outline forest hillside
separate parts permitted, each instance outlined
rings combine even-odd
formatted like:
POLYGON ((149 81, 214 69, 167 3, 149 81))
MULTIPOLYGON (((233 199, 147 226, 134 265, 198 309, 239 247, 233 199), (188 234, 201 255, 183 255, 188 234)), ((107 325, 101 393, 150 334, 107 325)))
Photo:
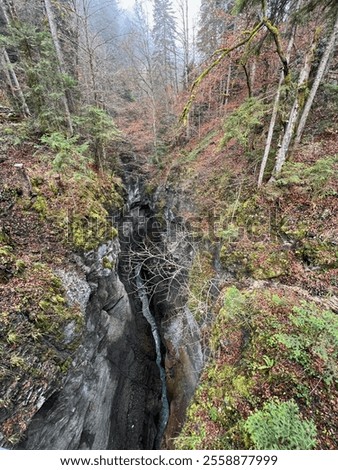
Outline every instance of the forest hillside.
POLYGON ((338 6, 336 0, 201 0, 198 22, 191 23, 191 0, 136 0, 132 11, 116 0, 0 0, 0 445, 11 449, 337 449, 337 410, 338 309, 337 284, 338 56, 338 6))

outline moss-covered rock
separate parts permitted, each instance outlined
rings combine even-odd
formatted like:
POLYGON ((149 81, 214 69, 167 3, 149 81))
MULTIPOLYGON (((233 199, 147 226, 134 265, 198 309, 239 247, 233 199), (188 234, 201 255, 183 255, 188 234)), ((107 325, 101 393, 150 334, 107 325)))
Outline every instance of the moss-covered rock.
POLYGON ((2 289, 1 293, 0 326, 0 379, 1 383, 0 400, 2 407, 2 425, 1 429, 8 447, 14 444, 21 439, 31 416, 36 412, 38 400, 45 394, 48 398, 49 388, 55 389, 61 383, 71 364, 74 351, 78 348, 84 329, 84 319, 79 306, 69 306, 61 281, 46 264, 38 263, 26 267, 20 274, 15 292, 9 293, 2 289), (72 324, 72 337, 66 334, 72 324))
POLYGON ((304 239, 300 247, 296 250, 296 254, 303 260, 309 264, 314 267, 318 267, 322 269, 331 269, 338 267, 338 250, 336 244, 331 243, 322 241, 317 239, 304 239))
POLYGON ((223 244, 220 255, 221 264, 224 269, 233 273, 236 278, 240 279, 245 276, 260 280, 277 278, 286 275, 288 272, 290 261, 290 257, 288 251, 284 250, 279 246, 275 244, 263 243, 259 242, 248 242, 237 244, 238 243, 223 244))

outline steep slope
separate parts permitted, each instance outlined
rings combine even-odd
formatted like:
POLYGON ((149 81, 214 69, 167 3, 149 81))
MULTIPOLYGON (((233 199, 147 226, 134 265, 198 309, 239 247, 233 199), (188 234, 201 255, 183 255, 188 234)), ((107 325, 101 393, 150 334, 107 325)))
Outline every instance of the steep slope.
MULTIPOLYGON (((338 324, 337 273, 338 263, 337 240, 337 140, 336 92, 334 87, 323 88, 309 121, 302 145, 292 153, 279 178, 258 190, 253 163, 254 154, 244 150, 238 142, 235 129, 225 152, 219 144, 225 132, 218 125, 210 133, 208 120, 204 123, 205 134, 177 151, 165 178, 175 186, 178 180, 194 202, 194 207, 184 215, 191 223, 199 252, 190 274, 190 292, 189 303, 203 332, 208 359, 193 401, 189 409, 187 422, 175 444, 180 449, 297 448, 337 449, 335 408, 337 404, 337 338, 338 324)), ((252 131, 252 139, 259 138, 260 128, 252 131)))

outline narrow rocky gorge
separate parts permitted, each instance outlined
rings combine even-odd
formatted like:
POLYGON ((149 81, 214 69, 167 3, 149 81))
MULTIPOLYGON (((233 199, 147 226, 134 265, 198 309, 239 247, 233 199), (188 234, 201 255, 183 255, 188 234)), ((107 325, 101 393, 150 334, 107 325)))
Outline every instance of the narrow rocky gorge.
POLYGON ((87 292, 88 300, 85 304, 86 325, 84 338, 62 387, 44 398, 45 402, 33 418, 26 433, 25 441, 18 446, 25 449, 154 449, 169 446, 183 424, 183 416, 195 389, 203 362, 198 326, 186 305, 184 287, 193 255, 190 244, 179 219, 173 215, 173 204, 179 204, 174 198, 166 198, 165 190, 159 189, 153 198, 146 194, 143 178, 135 175, 126 167, 124 173, 126 200, 123 214, 113 218, 119 227, 119 237, 102 245, 98 249, 76 259, 79 271, 85 274, 85 282, 75 273, 63 273, 65 286, 70 294, 87 292), (166 206, 160 217, 156 210, 159 198, 166 206))

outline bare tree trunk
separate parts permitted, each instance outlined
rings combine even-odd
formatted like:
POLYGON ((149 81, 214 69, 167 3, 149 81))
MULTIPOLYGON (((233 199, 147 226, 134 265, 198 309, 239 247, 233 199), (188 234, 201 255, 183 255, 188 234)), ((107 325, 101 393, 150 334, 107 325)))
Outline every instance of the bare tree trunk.
MULTIPOLYGON (((277 117, 282 86, 284 82, 285 76, 283 69, 281 73, 277 90, 270 122, 269 127, 267 139, 261 164, 260 169, 258 180, 258 187, 261 187, 267 162, 271 147, 273 135, 277 117)), ((290 39, 288 45, 286 55, 286 59, 289 63, 292 48, 294 43, 295 33, 298 25, 294 24, 291 33, 290 39)), ((301 0, 299 0, 296 9, 297 11, 300 5, 301 0)))
POLYGON ((225 97, 224 104, 226 106, 228 104, 230 88, 231 81, 232 67, 231 61, 230 60, 229 64, 227 80, 225 93, 225 97))
POLYGON ((1 48, 0 58, 0 62, 1 68, 5 77, 7 85, 13 98, 16 99, 16 95, 14 85, 13 85, 9 71, 9 66, 7 62, 7 59, 8 55, 6 52, 5 48, 1 48))
POLYGON ((99 107, 100 103, 100 98, 98 92, 95 67, 95 54, 92 45, 91 46, 90 33, 89 19, 90 15, 89 10, 89 6, 86 2, 82 0, 83 17, 84 26, 85 44, 85 48, 88 55, 89 69, 90 78, 94 104, 95 106, 99 107))
POLYGON ((4 71, 9 86, 14 98, 15 98, 19 101, 23 116, 28 118, 31 114, 27 104, 21 87, 15 72, 11 63, 7 52, 5 48, 2 48, 2 54, 3 58, 2 63, 3 63, 4 71))
POLYGON ((250 78, 252 91, 254 90, 255 86, 256 75, 257 65, 257 61, 255 57, 254 56, 251 69, 250 78))
POLYGON ((184 58, 185 66, 184 64, 185 72, 184 70, 185 78, 185 89, 188 89, 189 85, 189 73, 190 61, 189 56, 190 52, 189 41, 189 11, 188 0, 185 0, 185 15, 183 14, 183 18, 185 16, 184 27, 184 58))
POLYGON ((9 21, 7 13, 9 14, 12 20, 17 19, 17 14, 14 6, 11 0, 2 0, 2 2, 4 5, 2 8, 5 18, 7 25, 9 24, 9 21))
POLYGON ((180 31, 178 37, 183 49, 183 89, 188 89, 189 83, 189 74, 190 58, 189 35, 189 11, 188 0, 178 0, 178 8, 180 17, 182 24, 182 31, 180 31))
POLYGON ((272 140, 278 111, 281 91, 281 88, 284 81, 284 75, 282 72, 279 82, 277 92, 275 98, 273 109, 269 126, 268 134, 260 169, 257 186, 261 187, 267 162, 271 147, 272 140))
POLYGON ((327 66, 330 56, 334 50, 336 38, 338 33, 338 12, 337 14, 333 30, 330 37, 318 68, 316 76, 311 89, 310 93, 308 97, 301 117, 298 126, 295 141, 296 146, 300 143, 306 122, 319 86, 321 82, 327 66))
MULTIPOLYGON (((5 76, 12 94, 15 99, 19 101, 21 110, 24 117, 29 117, 31 114, 25 99, 24 94, 21 87, 18 79, 5 47, 1 47, 1 61, 5 76)), ((8 5, 1 0, 0 5, 7 27, 11 26, 7 13, 6 6, 8 5)))
POLYGON ((304 66, 299 77, 297 91, 293 106, 290 112, 286 129, 278 153, 277 152, 275 167, 273 173, 274 176, 279 175, 284 164, 288 153, 291 141, 294 135, 299 114, 302 108, 302 95, 304 95, 309 77, 313 58, 317 43, 316 38, 315 37, 310 49, 306 54, 304 66))
MULTIPOLYGON (((58 66, 61 74, 65 75, 66 73, 64 60, 63 55, 58 37, 58 35, 56 23, 50 0, 44 0, 45 7, 50 28, 52 38, 58 61, 58 66)), ((67 99, 66 93, 64 93, 62 97, 62 103, 64 107, 66 119, 68 127, 70 134, 73 134, 73 128, 71 116, 69 107, 69 103, 67 99)))
POLYGON ((248 91, 248 98, 250 99, 252 96, 252 92, 251 81, 250 76, 248 71, 247 66, 244 62, 242 65, 242 66, 245 73, 246 78, 246 82, 248 91))

